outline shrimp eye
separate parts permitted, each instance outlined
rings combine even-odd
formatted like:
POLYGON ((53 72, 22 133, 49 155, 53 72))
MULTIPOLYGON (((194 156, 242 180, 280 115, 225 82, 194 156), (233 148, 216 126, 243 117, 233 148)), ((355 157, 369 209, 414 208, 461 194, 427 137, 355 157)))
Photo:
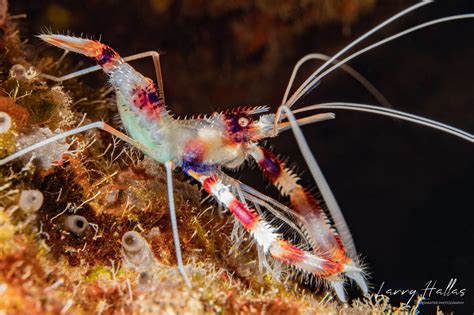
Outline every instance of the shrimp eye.
POLYGON ((239 118, 238 122, 241 127, 247 127, 249 124, 249 119, 244 117, 240 117, 242 118, 239 118))

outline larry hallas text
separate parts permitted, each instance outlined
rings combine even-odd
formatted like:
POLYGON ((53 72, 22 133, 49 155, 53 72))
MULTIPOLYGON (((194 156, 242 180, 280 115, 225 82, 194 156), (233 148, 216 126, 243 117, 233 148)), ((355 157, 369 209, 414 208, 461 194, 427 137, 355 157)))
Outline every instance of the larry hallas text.
POLYGON ((451 278, 447 285, 439 284, 437 280, 429 280, 425 285, 423 289, 399 289, 385 287, 385 282, 382 282, 378 290, 377 294, 384 294, 388 296, 399 296, 408 298, 407 305, 417 296, 422 296, 423 300, 431 300, 449 297, 463 297, 466 293, 466 288, 456 288, 455 285, 457 281, 457 278, 451 278))

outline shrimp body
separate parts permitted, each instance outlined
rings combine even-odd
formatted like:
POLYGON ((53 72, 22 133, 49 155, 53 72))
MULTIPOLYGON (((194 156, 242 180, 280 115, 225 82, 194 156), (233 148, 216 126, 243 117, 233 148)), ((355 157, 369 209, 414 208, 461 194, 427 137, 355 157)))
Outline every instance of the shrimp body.
POLYGON ((94 59, 109 77, 110 84, 114 87, 117 97, 117 104, 123 125, 127 132, 146 154, 160 163, 172 162, 190 176, 200 182, 205 190, 212 195, 233 214, 245 230, 249 232, 265 252, 274 258, 330 282, 338 295, 344 300, 343 277, 348 277, 356 281, 363 292, 368 292, 362 271, 352 259, 347 256, 344 246, 337 235, 336 230, 332 229, 322 209, 316 199, 297 183, 298 179, 269 151, 260 147, 258 143, 263 139, 276 136, 274 128, 275 114, 261 114, 267 111, 267 107, 238 108, 212 114, 208 117, 185 120, 175 119, 167 110, 160 90, 151 79, 145 77, 127 63, 111 48, 97 41, 60 35, 40 35, 42 39, 58 47, 83 54, 94 59), (305 218, 305 222, 300 224, 308 233, 311 250, 304 250, 283 238, 282 234, 243 201, 235 196, 231 188, 236 189, 221 172, 221 168, 235 168, 243 164, 248 158, 253 158, 270 181, 279 188, 282 195, 290 197, 292 207, 297 214, 305 218))
POLYGON ((123 63, 110 73, 110 81, 116 90, 117 94, 119 112, 124 126, 128 133, 146 147, 152 158, 161 163, 172 161, 184 170, 205 171, 215 170, 220 167, 234 168, 243 164, 258 140, 263 136, 262 131, 266 134, 270 132, 273 115, 264 115, 262 121, 254 122, 250 114, 266 109, 258 108, 237 109, 221 113, 214 113, 208 117, 186 120, 175 119, 169 114, 161 100, 159 91, 151 80, 143 76, 127 64, 123 63))

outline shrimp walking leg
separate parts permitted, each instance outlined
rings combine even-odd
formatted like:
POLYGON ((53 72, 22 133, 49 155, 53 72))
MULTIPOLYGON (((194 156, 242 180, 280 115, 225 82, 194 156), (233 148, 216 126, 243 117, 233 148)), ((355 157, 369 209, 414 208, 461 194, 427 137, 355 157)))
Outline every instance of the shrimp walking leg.
POLYGON ((119 131, 104 122, 96 122, 81 126, 56 135, 52 137, 39 142, 16 152, 15 153, 0 160, 0 165, 3 165, 24 155, 46 145, 73 135, 81 133, 89 130, 96 129, 100 129, 107 132, 132 145, 146 153, 148 150, 143 145, 119 131))
POLYGON ((178 268, 187 286, 191 288, 191 282, 184 268, 184 265, 182 259, 178 228, 177 223, 173 191, 173 183, 172 179, 173 163, 169 160, 165 165, 167 176, 167 190, 169 209, 170 216, 175 250, 178 268))

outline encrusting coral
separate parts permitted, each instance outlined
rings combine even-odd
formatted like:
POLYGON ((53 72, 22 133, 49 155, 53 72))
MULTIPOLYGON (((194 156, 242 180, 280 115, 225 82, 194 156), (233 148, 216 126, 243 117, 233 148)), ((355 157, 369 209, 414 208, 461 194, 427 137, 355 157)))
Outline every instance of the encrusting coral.
MULTIPOLYGON (((393 309, 385 296, 374 296, 353 302, 351 307, 342 305, 324 292, 318 295, 290 280, 282 283, 258 272, 256 250, 246 239, 237 251, 231 242, 232 224, 209 203, 201 201, 201 191, 175 173, 175 198, 184 258, 194 287, 187 289, 177 271, 171 231, 167 211, 165 172, 161 166, 146 158, 139 152, 104 133, 95 131, 78 135, 65 141, 51 144, 23 158, 0 168, 0 312, 38 314, 134 313, 138 314, 263 313, 276 314, 335 313, 360 314, 368 312, 381 313, 393 309)), ((29 47, 21 43, 14 19, 7 19, 2 26, 0 77, 0 158, 78 124, 105 118, 100 113, 114 114, 113 104, 102 96, 103 90, 95 91, 74 80, 61 86, 42 79, 38 74, 67 69, 67 64, 58 65, 52 58, 34 56, 29 47)))

